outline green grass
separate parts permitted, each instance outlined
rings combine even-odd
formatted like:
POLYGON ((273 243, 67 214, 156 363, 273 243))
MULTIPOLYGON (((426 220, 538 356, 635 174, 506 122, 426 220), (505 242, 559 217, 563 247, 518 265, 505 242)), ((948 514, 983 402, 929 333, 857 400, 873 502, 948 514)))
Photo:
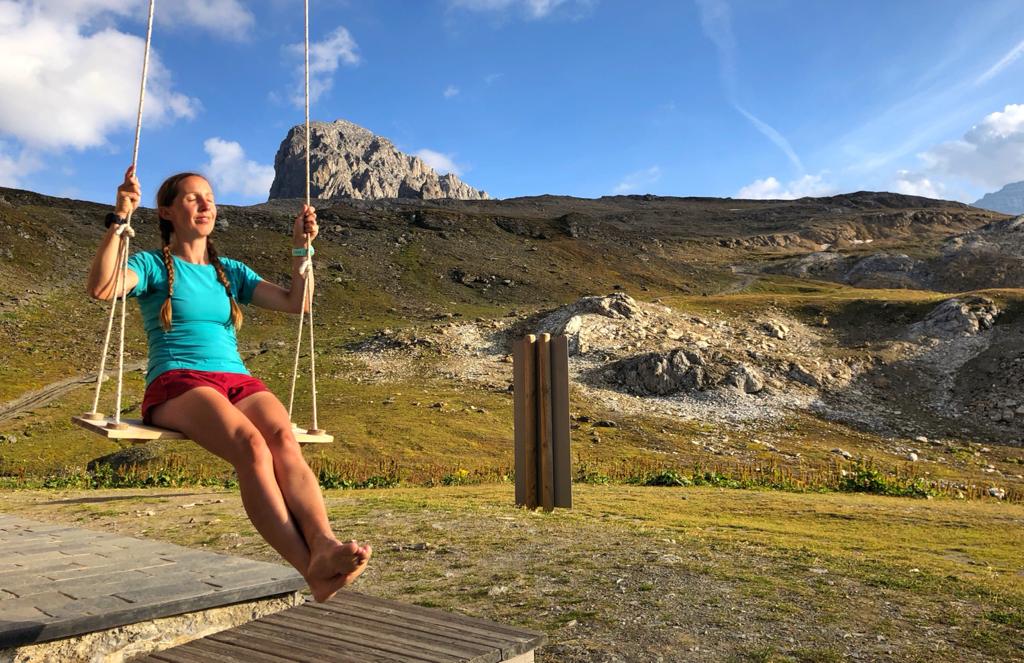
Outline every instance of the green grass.
MULTIPOLYGON (((1019 551, 1024 505, 989 502, 920 501, 866 495, 789 493, 627 486, 576 486, 573 510, 543 514, 512 508, 512 486, 484 485, 326 492, 330 518, 341 535, 373 543, 375 560, 358 590, 544 630, 554 647, 576 644, 588 652, 618 652, 623 659, 644 660, 692 635, 688 645, 714 650, 720 660, 842 660, 854 649, 864 655, 901 660, 1012 660, 1019 656, 1024 608, 1024 574, 1019 551), (765 631, 778 636, 769 642, 758 638, 765 631)), ((263 559, 275 559, 248 523, 236 492, 210 488, 137 491, 9 491, 0 495, 4 509, 28 517, 144 536, 263 559)))

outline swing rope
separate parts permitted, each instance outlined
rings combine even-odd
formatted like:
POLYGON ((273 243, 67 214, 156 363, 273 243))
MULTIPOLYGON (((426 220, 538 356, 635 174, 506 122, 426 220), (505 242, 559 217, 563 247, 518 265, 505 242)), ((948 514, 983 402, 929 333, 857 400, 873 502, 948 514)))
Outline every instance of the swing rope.
MULTIPOLYGON (((86 416, 92 419, 102 418, 98 408, 106 361, 108 353, 114 313, 120 297, 121 309, 118 372, 118 379, 113 426, 118 427, 122 425, 120 419, 123 390, 123 375, 127 296, 124 288, 130 248, 130 240, 135 234, 131 224, 133 210, 129 210, 126 220, 115 231, 120 240, 117 262, 118 272, 115 284, 115 294, 112 299, 97 378, 97 382, 92 409, 86 416)), ((141 133, 141 129, 152 37, 155 0, 150 0, 138 105, 136 128, 132 159, 132 173, 136 173, 141 133)))
MULTIPOLYGON (((313 328, 313 268, 311 250, 311 237, 306 233, 305 240, 306 255, 299 270, 304 277, 303 304, 300 312, 288 411, 290 419, 292 415, 300 354, 304 319, 308 309, 309 324, 312 413, 312 424, 309 430, 310 434, 318 434, 323 432, 318 425, 315 355, 315 342, 313 328)), ((309 58, 309 2, 305 0, 304 5, 305 29, 304 51, 305 63, 304 69, 305 79, 305 203, 308 209, 311 203, 310 127, 309 58)))

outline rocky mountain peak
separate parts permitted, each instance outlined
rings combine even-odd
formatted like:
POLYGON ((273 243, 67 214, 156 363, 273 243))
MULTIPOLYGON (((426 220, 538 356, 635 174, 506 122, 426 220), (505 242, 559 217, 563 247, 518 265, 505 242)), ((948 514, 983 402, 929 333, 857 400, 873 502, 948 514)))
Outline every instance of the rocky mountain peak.
MULTIPOLYGON (((440 175, 418 157, 405 154, 396 148, 391 141, 349 121, 339 119, 332 122, 310 122, 310 192, 312 197, 323 199, 341 198, 356 199, 396 198, 482 200, 489 199, 487 193, 469 186, 452 173, 440 175)), ((275 177, 270 192, 270 199, 305 197, 305 124, 294 126, 282 142, 275 158, 275 177)))
POLYGON ((1007 184, 997 192, 985 194, 982 198, 972 204, 973 206, 1006 214, 1019 215, 1024 213, 1024 181, 1007 184))

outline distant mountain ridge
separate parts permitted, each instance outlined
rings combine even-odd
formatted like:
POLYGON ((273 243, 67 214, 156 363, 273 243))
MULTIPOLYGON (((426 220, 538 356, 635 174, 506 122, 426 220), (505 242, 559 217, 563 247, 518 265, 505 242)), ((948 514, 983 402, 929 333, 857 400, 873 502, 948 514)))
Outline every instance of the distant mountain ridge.
MULTIPOLYGON (((408 155, 398 150, 391 141, 353 123, 340 119, 333 122, 312 122, 310 128, 310 193, 313 198, 378 199, 386 198, 484 200, 489 198, 487 193, 470 186, 451 173, 440 175, 419 157, 408 155)), ((305 125, 295 125, 282 142, 275 158, 275 177, 271 187, 269 199, 305 197, 306 176, 305 153, 305 125)))
POLYGON ((1006 214, 1017 215, 1024 214, 1024 181, 1007 184, 997 192, 987 194, 973 204, 973 206, 1006 214))

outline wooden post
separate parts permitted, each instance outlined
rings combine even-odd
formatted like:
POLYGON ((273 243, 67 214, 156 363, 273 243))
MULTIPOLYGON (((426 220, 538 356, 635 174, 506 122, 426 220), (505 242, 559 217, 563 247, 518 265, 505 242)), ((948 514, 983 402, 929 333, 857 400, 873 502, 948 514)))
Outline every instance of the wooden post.
POLYGON ((558 335, 551 340, 551 368, 552 436, 554 475, 554 507, 572 508, 570 432, 568 372, 568 343, 566 335, 558 335))
POLYGON ((537 476, 537 436, 536 416, 535 335, 528 335, 516 341, 513 346, 513 369, 515 452, 515 501, 517 505, 533 509, 538 505, 537 476))
POLYGON ((551 335, 543 332, 536 341, 537 369, 537 403, 538 469, 540 489, 540 504, 548 512, 554 508, 554 476, 552 438, 552 401, 551 378, 551 335))

